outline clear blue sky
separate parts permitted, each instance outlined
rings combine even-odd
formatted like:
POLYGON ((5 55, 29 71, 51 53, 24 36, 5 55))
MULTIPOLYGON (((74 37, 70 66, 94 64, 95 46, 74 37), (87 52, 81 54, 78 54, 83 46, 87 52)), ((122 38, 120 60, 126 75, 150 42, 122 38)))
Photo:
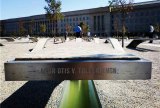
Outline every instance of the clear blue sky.
MULTIPOLYGON (((46 4, 45 0, 0 0, 0 20, 4 19, 15 18, 29 16, 41 14, 44 14, 45 12, 44 7, 46 4)), ((62 2, 62 12, 69 11, 85 9, 107 6, 108 4, 108 0, 61 0, 62 2)), ((152 1, 150 0, 134 0, 134 2, 139 2, 148 1, 152 1)))

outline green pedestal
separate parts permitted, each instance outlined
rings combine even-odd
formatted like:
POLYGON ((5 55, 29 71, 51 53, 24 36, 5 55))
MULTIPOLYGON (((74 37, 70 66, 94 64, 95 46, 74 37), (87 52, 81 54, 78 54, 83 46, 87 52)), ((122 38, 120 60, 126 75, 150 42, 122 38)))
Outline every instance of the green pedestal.
POLYGON ((94 83, 92 80, 77 80, 73 81, 67 81, 67 83, 63 93, 63 95, 59 108, 101 108, 101 104, 99 99, 97 93, 94 83))

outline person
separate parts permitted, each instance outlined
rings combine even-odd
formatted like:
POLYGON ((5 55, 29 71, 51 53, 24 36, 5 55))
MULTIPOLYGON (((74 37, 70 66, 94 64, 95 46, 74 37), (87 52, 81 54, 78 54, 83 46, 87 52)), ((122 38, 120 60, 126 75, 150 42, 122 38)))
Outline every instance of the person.
POLYGON ((79 25, 75 28, 76 36, 77 38, 81 37, 81 34, 82 30, 80 26, 79 25))
POLYGON ((90 32, 89 30, 87 34, 88 36, 89 38, 90 36, 90 32))
MULTIPOLYGON (((149 32, 149 38, 152 39, 153 39, 154 32, 154 28, 152 24, 150 24, 149 29, 150 34, 149 32)), ((150 40, 149 43, 153 43, 153 40, 150 40)))
POLYGON ((91 36, 90 31, 87 32, 88 40, 91 41, 91 36))
POLYGON ((67 39, 68 33, 66 30, 65 35, 65 41, 67 39))

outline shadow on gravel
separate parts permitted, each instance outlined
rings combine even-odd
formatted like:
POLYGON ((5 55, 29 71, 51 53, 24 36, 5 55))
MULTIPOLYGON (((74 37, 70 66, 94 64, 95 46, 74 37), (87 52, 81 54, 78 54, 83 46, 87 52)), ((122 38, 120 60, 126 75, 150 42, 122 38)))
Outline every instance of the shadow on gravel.
POLYGON ((1 108, 44 108, 46 105, 53 91, 56 87, 58 85, 63 81, 29 81, 20 88, 5 100, 0 104, 1 108))

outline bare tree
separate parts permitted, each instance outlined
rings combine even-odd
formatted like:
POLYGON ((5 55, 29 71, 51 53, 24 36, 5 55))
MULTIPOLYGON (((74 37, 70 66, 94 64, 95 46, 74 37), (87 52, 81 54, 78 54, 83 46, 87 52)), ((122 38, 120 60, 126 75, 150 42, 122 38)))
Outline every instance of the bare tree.
POLYGON ((71 33, 72 31, 72 27, 68 24, 67 23, 65 28, 68 33, 71 33))
POLYGON ((19 29, 19 35, 24 35, 26 31, 26 29, 24 27, 24 21, 20 20, 18 23, 19 29))
POLYGON ((116 38, 117 36, 119 41, 118 31, 119 33, 119 22, 117 17, 115 17, 113 21, 115 22, 113 22, 114 24, 114 29, 116 32, 116 38))
POLYGON ((34 19, 31 19, 33 20, 29 21, 29 31, 30 35, 32 35, 34 30, 34 19))
POLYGON ((111 13, 121 13, 122 20, 121 21, 122 25, 121 29, 122 27, 122 47, 124 47, 124 37, 126 29, 124 28, 126 28, 125 25, 125 21, 127 16, 129 12, 133 10, 133 0, 113 0, 109 1, 109 9, 111 13))
POLYGON ((44 34, 46 31, 46 25, 44 24, 40 24, 40 31, 44 36, 44 34))

